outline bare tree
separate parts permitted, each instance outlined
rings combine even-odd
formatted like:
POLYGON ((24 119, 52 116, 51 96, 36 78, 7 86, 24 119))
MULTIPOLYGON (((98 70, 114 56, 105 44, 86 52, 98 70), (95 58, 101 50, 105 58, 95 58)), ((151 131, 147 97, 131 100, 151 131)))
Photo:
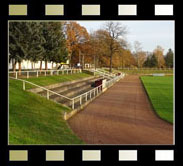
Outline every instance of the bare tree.
POLYGON ((138 69, 140 66, 140 55, 142 54, 140 54, 142 51, 142 47, 140 42, 139 41, 135 41, 134 43, 134 47, 135 53, 134 54, 137 64, 138 69))
POLYGON ((108 40, 108 44, 110 51, 109 55, 110 59, 110 67, 109 72, 112 72, 112 59, 115 52, 119 50, 119 46, 118 41, 119 39, 124 37, 125 34, 127 34, 127 28, 120 23, 119 22, 115 22, 109 21, 111 22, 107 22, 104 24, 104 28, 105 30, 108 34, 108 38, 105 38, 108 40))

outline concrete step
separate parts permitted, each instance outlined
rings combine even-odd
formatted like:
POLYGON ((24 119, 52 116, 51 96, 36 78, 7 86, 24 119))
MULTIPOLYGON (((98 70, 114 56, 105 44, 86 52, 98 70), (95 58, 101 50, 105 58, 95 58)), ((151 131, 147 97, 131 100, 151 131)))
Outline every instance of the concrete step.
POLYGON ((76 83, 72 84, 62 87, 60 87, 52 89, 51 90, 56 92, 59 93, 64 92, 68 90, 70 90, 74 88, 75 88, 79 87, 77 88, 87 85, 91 84, 90 85, 96 80, 100 78, 92 78, 85 81, 83 81, 76 83))
MULTIPOLYGON (((72 101, 68 101, 67 99, 61 99, 57 101, 57 102, 72 108, 72 101)), ((90 100, 90 94, 87 94, 87 100, 86 99, 86 95, 83 95, 81 99, 81 104, 82 104, 89 100, 90 100)), ((80 98, 79 97, 74 100, 75 102, 75 107, 74 105, 75 109, 79 107, 80 105, 80 98)), ((78 93, 76 96, 73 97, 79 96, 81 94, 85 93, 87 91, 82 91, 79 95, 78 93)), ((94 96, 93 92, 91 95, 91 98, 95 97, 94 96)), ((88 91, 94 88, 91 88, 87 90, 88 91)))
MULTIPOLYGON (((59 87, 63 87, 67 85, 72 85, 70 84, 78 83, 82 81, 86 81, 90 79, 97 78, 93 76, 89 77, 87 77, 79 79, 80 80, 75 80, 64 82, 53 84, 45 86, 43 86, 47 89, 51 89, 49 90, 59 87)), ((29 91, 35 93, 39 93, 45 91, 41 88, 32 88, 34 89, 30 89, 29 91)))
MULTIPOLYGON (((86 92, 91 89, 92 89, 91 84, 93 83, 90 83, 84 86, 81 85, 80 87, 73 87, 73 88, 60 93, 58 94, 60 94, 67 97, 72 98, 78 95, 86 92)), ((52 95, 51 94, 50 99, 52 99, 56 101, 58 101, 60 98, 60 96, 56 95, 52 95)))
MULTIPOLYGON (((90 78, 86 80, 83 80, 69 84, 64 85, 62 86, 50 88, 50 90, 55 91, 53 92, 60 93, 58 94, 64 93, 64 92, 77 87, 85 86, 90 84, 91 86, 91 83, 98 79, 99 79, 99 77, 95 78, 95 77, 91 78, 90 78)), ((44 90, 40 92, 37 93, 40 94, 42 96, 46 96, 47 92, 44 90)), ((54 95, 55 94, 50 94, 50 96, 54 95)))
MULTIPOLYGON (((94 89, 92 86, 91 88, 86 90, 87 91, 82 91, 76 95, 74 96, 73 97, 73 98, 80 95, 93 89, 93 90, 90 95, 90 93, 87 93, 87 98, 86 95, 82 95, 81 99, 79 98, 81 97, 78 97, 74 99, 75 105, 74 107, 75 109, 81 106, 82 103, 83 104, 87 102, 93 98, 97 95, 97 91, 96 88, 94 93, 94 89), (81 100, 81 104, 80 104, 80 100, 81 100)), ((72 101, 68 101, 67 99, 61 99, 57 101, 57 102, 65 105, 72 108, 72 101)))

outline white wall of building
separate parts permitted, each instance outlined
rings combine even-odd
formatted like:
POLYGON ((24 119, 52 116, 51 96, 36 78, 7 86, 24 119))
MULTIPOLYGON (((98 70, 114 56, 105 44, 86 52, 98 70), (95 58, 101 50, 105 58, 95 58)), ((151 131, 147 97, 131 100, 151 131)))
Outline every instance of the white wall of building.
MULTIPOLYGON (((39 61, 35 63, 28 60, 23 60, 21 64, 21 68, 24 69, 39 69, 40 67, 40 61, 39 61)), ((48 69, 52 69, 52 62, 48 62, 47 65, 48 69)), ((42 61, 42 69, 45 69, 45 63, 46 62, 42 61)), ((10 70, 13 69, 12 64, 12 62, 9 63, 9 68, 10 70)), ((56 69, 56 63, 53 63, 53 69, 56 69)), ((16 67, 17 71, 19 67, 18 63, 17 62, 16 67)))

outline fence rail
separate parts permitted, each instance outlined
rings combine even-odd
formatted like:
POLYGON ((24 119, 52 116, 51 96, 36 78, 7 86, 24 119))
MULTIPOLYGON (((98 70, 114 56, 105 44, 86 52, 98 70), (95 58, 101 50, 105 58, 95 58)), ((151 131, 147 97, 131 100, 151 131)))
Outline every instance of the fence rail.
POLYGON ((30 76, 38 77, 41 76, 46 76, 50 75, 50 76, 54 75, 58 75, 69 74, 81 73, 83 71, 80 69, 63 69, 61 70, 34 70, 20 71, 22 72, 16 71, 9 71, 9 76, 13 77, 13 76, 17 79, 19 77, 24 78, 28 78, 26 79, 30 78, 30 76))
MULTIPOLYGON (((58 96, 67 100, 67 102, 72 103, 68 105, 70 106, 69 107, 74 110, 76 105, 79 104, 80 106, 85 102, 96 97, 101 93, 103 92, 103 86, 102 84, 84 93, 72 98, 67 97, 51 90, 46 88, 33 83, 26 80, 16 78, 12 77, 8 77, 11 79, 22 81, 23 85, 23 90, 26 90, 26 84, 29 84, 39 88, 46 91, 46 97, 49 101, 50 97, 50 94, 54 94, 58 96)), ((107 81, 105 85, 105 88, 109 88, 111 86, 116 82, 125 76, 124 75, 122 72, 121 75, 119 75, 107 81)))
POLYGON ((13 77, 9 77, 9 78, 17 80, 22 81, 23 85, 23 90, 26 90, 26 84, 25 83, 29 84, 44 90, 47 91, 47 99, 49 99, 49 93, 52 93, 66 99, 71 100, 73 100, 69 98, 60 94, 50 90, 46 88, 33 83, 22 79, 18 79, 17 77, 17 79, 13 77))
POLYGON ((117 68, 117 70, 162 70, 167 71, 165 70, 169 71, 167 70, 172 70, 175 68, 117 68))
POLYGON ((94 75, 96 74, 94 73, 99 73, 101 75, 110 79, 114 78, 116 75, 112 73, 110 73, 104 70, 98 69, 87 69, 95 74, 94 75))

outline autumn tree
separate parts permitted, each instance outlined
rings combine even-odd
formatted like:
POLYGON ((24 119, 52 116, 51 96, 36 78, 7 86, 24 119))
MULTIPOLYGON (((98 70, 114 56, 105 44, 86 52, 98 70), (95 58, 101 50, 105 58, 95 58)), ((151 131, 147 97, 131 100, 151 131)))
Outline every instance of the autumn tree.
POLYGON ((101 66, 105 66, 106 67, 110 65, 109 61, 110 51, 108 40, 109 36, 108 32, 107 32, 104 30, 100 29, 96 31, 95 32, 93 36, 93 43, 94 41, 92 48, 93 46, 93 51, 95 52, 96 56, 95 55, 96 62, 96 66, 101 67, 101 66))
POLYGON ((94 67, 96 70, 99 58, 100 50, 101 49, 100 46, 100 41, 98 37, 97 39, 97 35, 96 30, 94 33, 93 31, 90 35, 90 42, 89 40, 90 46, 90 53, 89 51, 90 55, 89 56, 94 58, 92 59, 91 58, 91 63, 92 61, 93 60, 94 67))
POLYGON ((153 53, 157 60, 157 66, 158 68, 162 68, 165 67, 165 60, 163 54, 164 50, 161 46, 157 46, 157 47, 153 52, 153 53))
POLYGON ((125 37, 124 36, 127 32, 126 27, 121 25, 119 22, 115 22, 109 21, 111 22, 106 22, 104 25, 104 29, 107 33, 107 35, 105 35, 105 39, 107 44, 108 44, 109 49, 110 67, 109 72, 112 72, 112 60, 113 56, 116 51, 119 51, 119 44, 118 42, 119 38, 125 37))
POLYGON ((132 53, 129 49, 123 49, 121 53, 121 65, 120 65, 122 68, 127 67, 131 67, 135 66, 136 62, 136 61, 132 53))
POLYGON ((90 34, 90 40, 91 52, 90 50, 91 55, 89 56, 93 57, 93 59, 94 67, 97 68, 95 67, 108 66, 109 64, 109 59, 108 61, 109 54, 109 50, 110 52, 108 45, 107 40, 105 40, 106 36, 108 36, 108 33, 105 31, 101 29, 100 29, 96 31, 95 31, 90 34))
POLYGON ((89 39, 89 35, 86 29, 78 24, 77 22, 66 22, 65 25, 65 31, 67 43, 67 47, 69 52, 70 62, 70 68, 72 64, 72 59, 76 58, 78 63, 78 61, 80 62, 82 58, 82 61, 83 63, 84 55, 82 52, 82 49, 86 43, 89 39), (76 55, 75 56, 75 57, 72 56, 76 55))
POLYGON ((120 46, 119 48, 119 52, 116 52, 119 54, 117 54, 119 57, 120 63, 120 67, 123 68, 129 65, 129 63, 130 63, 134 64, 133 63, 131 60, 133 59, 132 54, 129 48, 129 44, 123 39, 121 39, 118 41, 120 46))

